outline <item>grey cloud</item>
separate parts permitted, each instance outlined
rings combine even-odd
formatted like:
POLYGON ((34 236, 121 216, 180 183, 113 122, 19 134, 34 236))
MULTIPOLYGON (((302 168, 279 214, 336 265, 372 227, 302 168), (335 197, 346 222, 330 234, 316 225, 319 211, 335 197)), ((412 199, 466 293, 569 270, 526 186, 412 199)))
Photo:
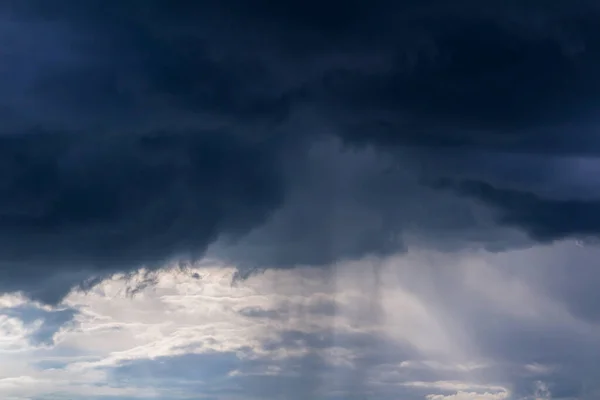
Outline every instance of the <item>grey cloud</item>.
MULTIPOLYGON (((306 354, 274 360, 248 350, 244 353, 247 357, 240 358, 238 353, 212 353, 158 358, 154 360, 141 360, 126 362, 119 366, 108 369, 111 381, 118 382, 122 380, 159 388, 169 388, 175 393, 182 389, 183 393, 196 392, 209 396, 222 397, 230 395, 241 395, 251 398, 286 398, 299 399, 308 397, 329 399, 344 398, 362 399, 366 396, 373 395, 381 399, 385 392, 377 388, 371 388, 365 380, 369 367, 376 367, 378 363, 400 361, 406 359, 406 353, 397 350, 395 343, 379 341, 375 338, 365 335, 358 339, 344 335, 339 338, 332 332, 309 334, 300 334, 296 332, 282 332, 281 339, 277 344, 277 348, 289 351, 302 349, 307 350, 306 354), (354 352, 363 350, 370 356, 358 360, 355 367, 339 365, 332 365, 326 353, 333 345, 333 338, 338 347, 354 352), (328 344, 321 339, 323 335, 328 336, 328 344), (365 346, 356 346, 356 342, 364 342, 365 346), (298 343, 299 338, 303 338, 302 343, 298 343)), ((412 377, 426 379, 427 372, 412 377)))
POLYGON ((551 246, 538 247, 536 251, 507 252, 498 254, 493 257, 494 263, 498 268, 515 277, 526 280, 531 286, 545 295, 557 299, 565 304, 570 313, 581 319, 589 321, 598 321, 600 317, 596 306, 598 297, 597 296, 596 283, 600 277, 598 267, 598 258, 600 254, 600 248, 592 243, 579 245, 575 242, 568 242, 551 246))
POLYGON ((433 248, 451 251, 468 247, 483 247, 496 250, 530 244, 515 228, 497 226, 487 208, 465 200, 453 193, 445 193, 422 185, 419 168, 414 166, 415 155, 409 151, 390 156, 371 150, 348 152, 338 141, 325 141, 313 146, 309 155, 292 170, 285 204, 275 211, 267 222, 234 243, 219 240, 209 248, 208 255, 227 260, 239 265, 288 267, 299 265, 322 265, 369 256, 387 256, 405 250, 414 239, 425 242, 433 248), (397 156, 407 160, 398 167, 395 160, 397 156))
MULTIPOLYGON (((278 154, 270 151, 267 143, 255 144, 239 141, 222 134, 194 132, 179 135, 167 134, 89 137, 85 135, 56 135, 44 133, 1 137, 3 195, 1 199, 0 231, 2 255, 3 289, 27 289, 67 268, 72 271, 87 270, 103 273, 145 264, 152 266, 166 262, 173 256, 198 257, 209 242, 223 235, 238 236, 262 221, 283 199, 283 183, 278 171, 278 154)), ((53 296, 49 294, 40 296, 45 300, 53 296)))
POLYGON ((163 379, 176 378, 185 385, 197 384, 210 378, 221 379, 229 373, 235 370, 240 365, 240 360, 232 353, 210 353, 198 355, 193 354, 174 357, 162 357, 157 360, 159 362, 152 362, 148 360, 143 360, 124 363, 121 365, 110 369, 111 378, 117 381, 123 378, 138 380, 148 385, 157 382, 157 375, 163 379), (194 364, 194 368, 189 367, 194 364))
MULTIPOLYGON (((256 318, 272 320, 284 320, 288 318, 291 310, 287 308, 275 309, 264 309, 257 307, 246 307, 238 312, 242 315, 251 318, 256 318)), ((322 301, 302 308, 300 311, 315 315, 334 317, 336 313, 337 305, 335 301, 322 301)), ((299 310, 293 310, 297 312, 299 310)))
POLYGON ((434 299, 445 315, 465 330, 472 350, 490 364, 466 373, 471 379, 483 383, 491 383, 512 388, 513 398, 520 399, 533 395, 536 381, 546 382, 554 398, 572 398, 591 399, 598 390, 595 377, 598 373, 594 363, 599 356, 598 325, 594 285, 599 278, 595 261, 598 251, 596 247, 580 247, 571 242, 546 246, 537 246, 531 249, 476 256, 472 270, 475 276, 486 277, 485 270, 489 268, 495 272, 484 279, 476 278, 474 284, 466 285, 469 280, 455 264, 444 265, 451 273, 438 272, 433 278, 438 295, 419 290, 425 297, 434 299), (501 308, 481 293, 497 293, 498 299, 514 298, 501 308), (533 364, 543 367, 528 368, 533 364), (479 289, 473 292, 473 285, 479 289))
POLYGON ((474 181, 463 181, 454 184, 450 182, 440 182, 440 187, 450 187, 459 193, 482 201, 498 210, 498 220, 503 224, 521 227, 527 231, 535 240, 542 242, 577 236, 581 238, 598 235, 599 225, 600 200, 594 199, 555 199, 542 197, 534 193, 495 187, 487 183, 474 181))
POLYGON ((496 250, 596 232, 591 185, 579 184, 576 194, 587 199, 557 203, 546 195, 571 190, 571 175, 555 176, 567 163, 565 157, 597 156, 599 147, 594 112, 600 98, 598 6, 592 1, 540 2, 495 1, 484 6, 474 1, 398 1, 344 2, 290 1, 275 5, 261 1, 249 6, 240 0, 196 3, 149 1, 142 8, 133 3, 59 0, 50 7, 45 1, 4 1, 0 9, 4 41, 0 81, 5 89, 0 96, 0 192, 0 291, 21 290, 45 301, 57 302, 71 287, 92 276, 145 266, 155 267, 174 259, 213 253, 251 267, 330 263, 371 254, 388 255, 405 249, 408 235, 451 251, 476 245, 496 250), (530 191, 519 197, 478 196, 483 205, 423 186, 421 178, 476 178, 488 185, 530 191), (324 139, 344 144, 316 155, 324 139), (499 222, 489 217, 488 207, 502 209, 499 222), (565 210, 575 218, 560 217, 565 210))
MULTIPOLYGON (((528 399, 535 394, 537 382, 543 382, 555 398, 592 399, 598 389, 594 379, 598 369, 594 365, 599 350, 597 318, 591 313, 582 313, 581 306, 595 304, 591 299, 593 282, 597 281, 596 269, 590 261, 596 257, 597 249, 576 247, 572 242, 550 246, 540 246, 530 249, 493 254, 485 253, 448 257, 437 257, 430 253, 410 258, 400 265, 390 264, 386 267, 398 274, 399 291, 406 290, 415 295, 433 315, 443 316, 438 320, 445 327, 458 327, 465 335, 470 354, 480 365, 470 366, 454 359, 429 362, 426 355, 411 347, 399 348, 371 334, 353 338, 296 332, 283 332, 280 342, 274 342, 266 348, 297 348, 309 346, 312 357, 335 345, 351 350, 354 356, 352 369, 343 373, 344 367, 333 367, 353 383, 345 383, 345 388, 353 387, 353 393, 363 392, 374 398, 393 398, 401 393, 407 398, 423 398, 426 394, 437 393, 452 395, 458 390, 450 385, 446 390, 436 386, 436 382, 469 382, 479 388, 460 390, 478 392, 498 390, 480 388, 504 388, 511 391, 511 399, 528 399), (386 368, 393 373, 378 379, 383 383, 373 390, 373 377, 386 368), (423 382, 424 387, 396 388, 398 382, 423 382), (499 297, 488 297, 487 293, 497 293, 499 297)), ((382 278, 392 285, 389 274, 385 273, 382 278)), ((318 376, 329 376, 321 368, 318 376)), ((364 326, 373 322, 365 318, 364 326)))

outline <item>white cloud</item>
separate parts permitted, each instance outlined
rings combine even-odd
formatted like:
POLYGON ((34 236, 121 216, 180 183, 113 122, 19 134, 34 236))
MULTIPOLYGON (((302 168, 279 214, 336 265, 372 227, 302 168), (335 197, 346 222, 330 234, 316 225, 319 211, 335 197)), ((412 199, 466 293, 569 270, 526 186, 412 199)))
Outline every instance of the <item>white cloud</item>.
POLYGON ((37 320, 29 324, 25 324, 22 320, 16 317, 11 317, 4 315, 0 315, 0 354, 8 352, 20 352, 30 349, 29 336, 41 326, 42 322, 41 320, 37 320))
MULTIPOLYGON (((187 355, 237 354, 236 362, 224 369, 220 379, 198 373, 194 384, 213 389, 212 381, 294 377, 298 379, 307 374, 319 375, 321 389, 328 393, 358 390, 373 391, 408 390, 407 398, 435 400, 507 400, 511 381, 517 372, 522 379, 561 372, 559 364, 509 358, 500 351, 491 354, 487 339, 489 326, 497 320, 506 340, 518 344, 522 335, 510 331, 528 323, 527 329, 559 329, 564 340, 591 337, 598 331, 594 325, 574 317, 559 300, 541 291, 525 277, 498 269, 494 256, 478 254, 445 255, 413 251, 384 260, 366 259, 326 269, 303 268, 268 271, 232 285, 235 268, 207 262, 188 269, 173 269, 153 275, 142 271, 130 277, 114 276, 87 292, 72 292, 60 307, 78 309, 73 321, 55 332, 53 346, 33 346, 30 338, 44 321, 35 318, 27 322, 6 310, 29 306, 51 311, 20 296, 0 296, 0 397, 28 398, 55 393, 70 399, 87 395, 158 397, 169 387, 169 398, 185 398, 191 389, 170 386, 180 378, 161 378, 153 368, 146 375, 157 379, 138 387, 135 380, 116 379, 112 372, 122 365, 158 365, 165 360, 187 355), (306 363, 318 354, 324 363, 318 367, 306 363), (363 336, 355 343, 347 338, 363 336), (154 284, 145 285, 149 277, 154 284), (384 346, 399 346, 396 350, 384 346)), ((520 397, 532 396, 541 389, 532 385, 531 392, 520 397)), ((541 356, 548 348, 540 348, 541 356)))
POLYGON ((5 294, 0 296, 0 309, 15 307, 26 304, 29 302, 27 298, 20 294, 5 294))
POLYGON ((434 394, 425 396, 427 400, 503 400, 507 399, 509 394, 507 392, 491 393, 486 392, 482 393, 478 392, 470 392, 460 391, 456 393, 449 395, 434 394))
POLYGON ((506 388, 499 386, 485 385, 453 381, 435 381, 429 382, 415 381, 413 382, 406 382, 402 383, 403 386, 432 389, 437 389, 443 391, 482 391, 499 392, 503 393, 506 392, 506 388))

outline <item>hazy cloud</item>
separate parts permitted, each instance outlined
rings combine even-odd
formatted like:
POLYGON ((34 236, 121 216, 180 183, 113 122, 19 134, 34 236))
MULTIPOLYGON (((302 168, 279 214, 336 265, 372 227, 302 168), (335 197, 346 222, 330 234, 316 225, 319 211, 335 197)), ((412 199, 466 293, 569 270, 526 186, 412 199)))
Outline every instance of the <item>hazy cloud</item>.
MULTIPOLYGON (((33 347, 27 344, 36 332, 21 329, 3 332, 3 341, 12 340, 12 353, 5 353, 5 364, 1 363, 0 393, 6 396, 43 398, 59 392, 72 398, 90 393, 92 385, 107 396, 137 396, 141 398, 244 398, 363 398, 389 399, 401 393, 407 399, 529 399, 549 393, 556 397, 591 399, 597 391, 594 362, 600 351, 597 323, 573 316, 561 293, 531 274, 531 269, 506 269, 506 256, 539 261, 547 254, 558 257, 565 252, 574 256, 580 248, 556 246, 496 254, 465 254, 447 258, 441 253, 413 251, 383 260, 369 259, 344 264, 332 269, 308 268, 268 271, 231 286, 236 269, 211 262, 184 270, 176 269, 155 274, 155 285, 147 286, 131 296, 130 288, 147 279, 146 273, 109 278, 88 292, 72 292, 61 306, 76 310, 70 323, 62 324, 45 347, 33 347), (335 304, 335 313, 323 312, 322 304, 335 304)), ((24 326, 27 315, 14 316, 11 327, 24 326)))

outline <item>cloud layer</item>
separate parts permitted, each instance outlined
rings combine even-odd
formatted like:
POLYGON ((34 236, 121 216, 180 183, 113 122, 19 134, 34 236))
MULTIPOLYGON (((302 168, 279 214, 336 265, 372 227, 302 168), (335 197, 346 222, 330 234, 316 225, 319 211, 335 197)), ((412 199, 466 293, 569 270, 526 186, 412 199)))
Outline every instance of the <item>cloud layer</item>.
POLYGON ((203 255, 207 250, 244 268, 321 265, 371 254, 387 255, 406 250, 407 239, 446 250, 480 247, 497 250, 599 233, 595 158, 599 147, 594 113, 600 94, 596 71, 600 63, 598 9, 594 2, 494 2, 485 6, 466 0, 449 6, 443 2, 388 1, 331 3, 290 1, 278 6, 260 2, 250 7, 239 1, 205 2, 195 5, 151 1, 144 7, 121 3, 61 1, 55 9, 34 0, 5 2, 0 9, 3 33, 0 156, 0 262, 3 291, 21 290, 47 302, 56 302, 73 286, 89 278, 203 255), (440 190, 439 180, 451 179, 460 190, 440 190))
POLYGON ((271 270, 231 286, 236 269, 209 261, 191 267, 154 273, 146 271, 128 277, 121 275, 105 280, 89 292, 72 292, 56 310, 15 296, 3 295, 0 324, 0 395, 12 399, 45 398, 229 399, 278 398, 301 399, 392 399, 467 400, 594 399, 598 394, 596 362, 600 351, 598 323, 573 313, 571 300, 562 296, 581 279, 553 282, 542 278, 546 258, 598 256, 596 250, 584 250, 571 243, 492 255, 488 253, 452 255, 414 249, 406 254, 381 260, 371 258, 345 263, 329 269, 307 267, 290 270, 271 270), (530 261, 531 267, 510 268, 513 258, 530 261), (50 340, 38 341, 39 331, 51 332, 50 340), (69 320, 55 318, 56 313, 72 313, 69 320), (154 285, 144 285, 151 277, 154 285))
POLYGON ((594 0, 553 1, 459 0, 284 1, 280 2, 224 0, 195 2, 148 0, 144 2, 55 0, 0 1, 0 397, 8 399, 277 399, 586 400, 599 398, 600 310, 597 236, 600 232, 600 141, 596 111, 600 102, 600 9, 594 0))

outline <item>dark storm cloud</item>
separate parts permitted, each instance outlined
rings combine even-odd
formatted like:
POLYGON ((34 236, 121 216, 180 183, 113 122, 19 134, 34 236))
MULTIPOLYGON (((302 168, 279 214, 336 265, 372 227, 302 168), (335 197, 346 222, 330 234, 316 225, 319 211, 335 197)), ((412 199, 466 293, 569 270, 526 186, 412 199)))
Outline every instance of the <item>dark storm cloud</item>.
POLYGON ((271 210, 281 202, 283 194, 275 154, 268 143, 254 144, 237 141, 229 135, 194 132, 183 134, 156 134, 89 137, 85 135, 23 134, 0 137, 2 187, 0 229, 4 290, 15 284, 25 288, 35 275, 51 275, 53 267, 61 265, 74 269, 116 270, 146 263, 151 266, 166 261, 173 255, 197 257, 207 244, 221 235, 238 236, 263 221, 271 210), (47 269, 37 267, 48 264, 47 269))
MULTIPOLYGON (((3 277, 0 290, 21 289, 44 300, 56 300, 71 286, 90 274, 160 264, 175 257, 200 255, 216 239, 249 236, 227 252, 248 263, 275 265, 318 264, 375 253, 388 254, 403 248, 402 236, 411 231, 452 248, 469 241, 507 243, 470 204, 423 187, 415 177, 421 174, 472 177, 510 187, 538 182, 535 190, 560 191, 567 179, 556 181, 548 171, 555 171, 564 156, 597 155, 600 141, 594 130, 594 112, 600 98, 600 46, 599 11, 593 1, 532 2, 418 1, 283 2, 205 1, 191 5, 186 2, 53 1, 4 1, 0 7, 2 30, 0 117, 0 263, 3 277), (388 150, 402 171, 382 174, 387 168, 376 153, 347 160, 339 148, 315 161, 307 144, 324 135, 334 135, 347 145, 388 150), (513 154, 536 154, 536 161, 513 154)), ((573 235, 597 233, 594 220, 583 215, 594 204, 556 203, 538 192, 507 202, 495 195, 479 199, 503 210, 501 220, 537 239, 551 240, 573 235), (555 217, 555 212, 574 207, 577 220, 555 217)))
POLYGON ((64 0, 52 8, 39 1, 7 2, 4 13, 13 24, 6 29, 15 36, 25 30, 45 35, 43 44, 49 47, 42 55, 31 55, 37 35, 21 35, 6 70, 21 78, 11 84, 52 109, 44 122, 58 118, 96 124, 149 123, 148 110, 173 118, 190 112, 203 114, 208 119, 226 118, 228 123, 261 118, 278 121, 293 107, 306 102, 341 126, 340 134, 352 141, 386 144, 414 144, 428 146, 470 146, 515 151, 596 152, 599 142, 581 126, 584 119, 593 117, 600 93, 600 83, 594 74, 600 63, 600 30, 597 26, 598 8, 589 0, 568 3, 499 1, 485 3, 462 0, 449 5, 439 1, 404 1, 344 2, 288 1, 276 6, 262 1, 249 5, 242 1, 204 2, 192 6, 179 2, 150 1, 143 4, 92 1, 84 3, 64 0), (561 129, 565 125, 580 125, 576 140, 561 129))
POLYGON ((503 224, 521 227, 527 231, 536 241, 547 242, 567 237, 585 237, 594 236, 600 233, 600 199, 562 199, 544 198, 534 193, 507 189, 497 188, 485 182, 471 181, 462 181, 455 184, 448 182, 440 182, 441 187, 451 187, 461 194, 475 198, 497 209, 498 221, 503 224))

